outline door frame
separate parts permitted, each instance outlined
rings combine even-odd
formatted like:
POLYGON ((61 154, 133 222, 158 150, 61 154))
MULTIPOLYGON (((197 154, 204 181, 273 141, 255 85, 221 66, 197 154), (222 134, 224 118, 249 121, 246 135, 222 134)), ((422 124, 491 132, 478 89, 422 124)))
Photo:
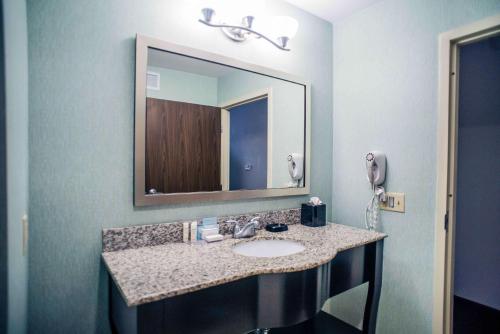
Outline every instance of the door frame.
POLYGON ((8 262, 8 236, 7 179, 7 138, 6 115, 6 102, 5 51, 3 10, 3 2, 0 2, 0 332, 7 332, 8 326, 8 275, 9 271, 8 262))
POLYGON ((237 98, 232 99, 219 104, 221 111, 221 126, 222 130, 221 147, 221 178, 222 190, 229 190, 230 174, 230 168, 229 163, 230 159, 229 155, 230 149, 230 139, 229 135, 230 131, 230 109, 244 104, 267 98, 267 189, 272 188, 272 174, 273 132, 273 91, 271 87, 267 88, 261 89, 237 98))
POLYGON ((458 70, 459 58, 458 50, 459 46, 475 42, 493 35, 500 31, 500 15, 496 15, 444 33, 439 36, 438 104, 437 143, 437 166, 435 228, 434 269, 434 295, 433 334, 443 333, 448 334, 452 333, 453 302, 454 238, 455 228, 456 186, 457 143, 458 113, 458 88, 459 74, 458 70))

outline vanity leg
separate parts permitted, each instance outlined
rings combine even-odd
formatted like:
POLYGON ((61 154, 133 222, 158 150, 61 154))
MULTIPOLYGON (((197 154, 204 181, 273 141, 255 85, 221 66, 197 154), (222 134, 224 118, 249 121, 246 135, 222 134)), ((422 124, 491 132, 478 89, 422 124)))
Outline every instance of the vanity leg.
POLYGON ((109 308, 108 313, 109 323, 111 331, 112 334, 118 334, 118 331, 115 324, 113 320, 113 313, 114 309, 113 308, 112 291, 113 287, 112 286, 112 278, 108 276, 108 306, 109 308))
POLYGON ((138 307, 127 307, 127 306, 111 277, 108 277, 109 281, 109 322, 112 334, 135 334, 142 333, 138 327, 138 307))
POLYGON ((376 331, 376 323, 381 289, 383 260, 383 239, 374 243, 365 246, 365 278, 369 283, 364 315, 363 320, 363 333, 370 334, 374 334, 376 331))

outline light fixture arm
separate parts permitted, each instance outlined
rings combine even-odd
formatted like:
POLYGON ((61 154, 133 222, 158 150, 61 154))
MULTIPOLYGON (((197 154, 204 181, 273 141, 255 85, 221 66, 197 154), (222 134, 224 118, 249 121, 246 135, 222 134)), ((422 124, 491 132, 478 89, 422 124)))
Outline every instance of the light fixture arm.
POLYGON ((290 49, 286 47, 289 38, 283 37, 277 39, 283 44, 281 45, 275 42, 271 39, 264 35, 248 27, 235 25, 221 24, 215 24, 208 21, 207 20, 199 19, 199 22, 211 27, 226 29, 237 29, 246 31, 264 39, 278 48, 285 51, 290 51, 290 49))

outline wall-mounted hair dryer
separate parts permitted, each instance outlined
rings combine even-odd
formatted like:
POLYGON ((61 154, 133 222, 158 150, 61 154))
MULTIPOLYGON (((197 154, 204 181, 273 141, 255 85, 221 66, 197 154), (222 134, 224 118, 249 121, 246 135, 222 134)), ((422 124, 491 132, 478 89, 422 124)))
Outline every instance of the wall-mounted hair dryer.
POLYGON ((366 228, 370 230, 374 230, 378 224, 379 201, 385 201, 385 189, 380 185, 384 184, 386 171, 386 157, 384 153, 377 151, 372 151, 366 154, 365 161, 367 172, 367 178, 371 185, 373 195, 367 206, 365 213, 365 220, 366 228))
POLYGON ((302 154, 298 153, 292 153, 287 156, 289 174, 293 181, 297 182, 297 186, 299 186, 300 182, 300 181, 303 177, 304 162, 304 158, 302 154))
POLYGON ((378 186, 384 183, 385 179, 386 167, 386 157, 384 153, 377 151, 373 151, 366 154, 366 161, 367 177, 369 182, 374 186, 378 186))

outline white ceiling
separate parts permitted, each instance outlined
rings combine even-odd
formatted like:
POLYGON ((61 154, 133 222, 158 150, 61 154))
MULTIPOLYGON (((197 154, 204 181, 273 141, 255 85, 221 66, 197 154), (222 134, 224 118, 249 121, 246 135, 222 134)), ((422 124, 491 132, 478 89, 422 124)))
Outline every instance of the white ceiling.
POLYGON ((374 3, 381 0, 284 0, 287 2, 306 11, 331 22, 348 16, 353 13, 374 3))

